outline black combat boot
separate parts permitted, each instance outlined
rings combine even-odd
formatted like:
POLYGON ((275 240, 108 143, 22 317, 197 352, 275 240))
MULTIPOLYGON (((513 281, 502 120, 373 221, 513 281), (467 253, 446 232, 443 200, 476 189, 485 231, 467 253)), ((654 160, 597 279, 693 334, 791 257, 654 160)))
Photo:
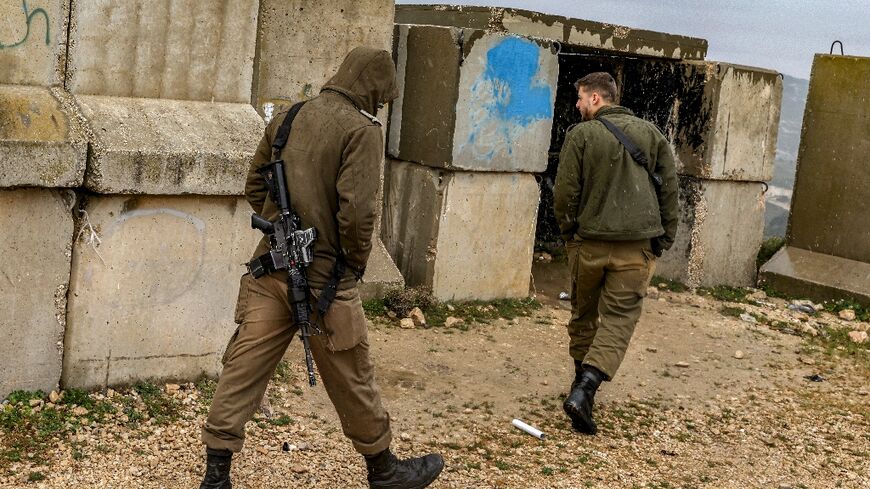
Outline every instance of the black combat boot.
POLYGON ((207 448, 206 453, 207 453, 206 472, 199 489, 232 489, 230 474, 232 452, 225 450, 219 450, 207 448))
POLYGON ((438 454, 430 454, 425 456, 403 460, 396 459, 389 448, 377 454, 365 457, 367 466, 369 487, 373 489, 422 489, 431 484, 440 474, 444 466, 443 458, 438 454))
POLYGON ((592 416, 594 397, 597 390, 602 381, 607 379, 606 375, 595 367, 586 365, 576 371, 576 377, 569 394, 563 405, 564 410, 571 420, 573 429, 582 433, 593 435, 598 431, 592 416))

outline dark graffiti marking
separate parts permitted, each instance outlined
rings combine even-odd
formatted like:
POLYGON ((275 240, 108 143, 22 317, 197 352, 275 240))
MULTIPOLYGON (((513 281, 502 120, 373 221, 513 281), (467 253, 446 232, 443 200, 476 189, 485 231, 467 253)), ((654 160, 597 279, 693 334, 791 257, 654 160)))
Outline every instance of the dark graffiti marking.
POLYGON ((26 0, 22 0, 22 9, 24 14, 26 25, 26 31, 24 37, 19 41, 13 44, 6 45, 0 40, 0 50, 18 47, 26 42, 29 37, 31 29, 31 25, 35 17, 41 14, 45 21, 45 45, 50 45, 50 26, 49 17, 46 11, 41 8, 37 8, 32 11, 29 10, 26 0))

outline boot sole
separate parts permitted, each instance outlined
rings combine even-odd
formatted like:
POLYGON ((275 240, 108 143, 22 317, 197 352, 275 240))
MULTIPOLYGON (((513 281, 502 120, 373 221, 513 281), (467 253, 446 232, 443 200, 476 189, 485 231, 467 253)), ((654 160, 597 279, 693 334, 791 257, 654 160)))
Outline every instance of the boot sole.
POLYGON ((574 430, 584 434, 593 435, 597 434, 597 427, 593 421, 589 425, 582 420, 581 414, 575 405, 566 401, 562 407, 572 423, 572 427, 574 430))

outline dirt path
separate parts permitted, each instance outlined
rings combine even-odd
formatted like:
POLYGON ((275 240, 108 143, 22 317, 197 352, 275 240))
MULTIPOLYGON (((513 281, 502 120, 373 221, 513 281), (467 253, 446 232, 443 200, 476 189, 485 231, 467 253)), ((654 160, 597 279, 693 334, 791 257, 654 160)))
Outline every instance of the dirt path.
MULTIPOLYGON (((775 488, 870 487, 870 384, 867 364, 852 357, 836 359, 809 345, 806 340, 719 313, 723 303, 691 293, 658 292, 651 294, 626 359, 616 379, 603 387, 596 401, 600 433, 593 438, 572 433, 560 405, 573 373, 564 325, 569 317, 568 305, 556 298, 564 276, 554 267, 536 267, 537 291, 545 306, 530 317, 472 325, 468 331, 442 328, 407 330, 377 321, 369 332, 377 378, 393 420, 396 452, 407 455, 437 450, 445 455, 448 468, 433 488, 668 487, 771 487, 775 488), (511 427, 511 418, 520 418, 546 431, 548 438, 541 442, 511 427), (825 382, 809 382, 804 376, 820 374, 825 382)), ((263 416, 249 426, 249 443, 234 465, 234 488, 309 487, 365 487, 363 465, 342 436, 337 419, 322 388, 309 389, 304 383, 298 346, 290 351, 291 372, 269 388, 274 420, 287 421, 279 427, 263 416), (295 446, 288 452, 280 450, 284 441, 295 446)), ((122 426, 95 427, 75 443, 81 456, 73 459, 71 443, 59 440, 54 463, 42 470, 45 481, 23 484, 30 467, 20 464, 16 475, 0 479, 1 487, 197 487, 202 462, 198 434, 204 411, 198 392, 184 388, 174 395, 188 404, 183 418, 167 426, 148 426, 135 430, 122 426)), ((785 314, 783 302, 770 301, 768 314, 785 314)))

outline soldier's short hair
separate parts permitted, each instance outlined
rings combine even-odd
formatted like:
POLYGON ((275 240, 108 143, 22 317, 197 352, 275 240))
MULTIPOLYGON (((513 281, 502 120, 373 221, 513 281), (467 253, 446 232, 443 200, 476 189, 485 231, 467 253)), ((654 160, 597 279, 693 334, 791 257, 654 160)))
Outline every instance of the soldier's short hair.
POLYGON ((616 83, 613 77, 608 72, 593 72, 577 80, 574 85, 576 89, 584 88, 588 92, 594 91, 599 93, 600 96, 609 102, 616 103, 618 95, 616 83))

